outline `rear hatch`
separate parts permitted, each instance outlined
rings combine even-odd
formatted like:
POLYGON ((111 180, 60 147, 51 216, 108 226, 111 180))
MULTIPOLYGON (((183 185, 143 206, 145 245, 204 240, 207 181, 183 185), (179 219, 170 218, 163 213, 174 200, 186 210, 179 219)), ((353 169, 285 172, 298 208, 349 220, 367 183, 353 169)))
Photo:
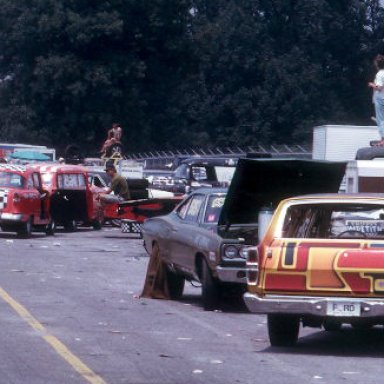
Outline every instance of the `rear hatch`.
POLYGON ((219 220, 219 234, 224 237, 238 237, 242 234, 252 234, 252 243, 257 243, 258 218, 259 212, 265 209, 273 210, 282 199, 304 194, 338 192, 342 180, 345 173, 346 162, 336 162, 290 159, 239 159, 219 220))
POLYGON ((338 240, 300 239, 294 240, 276 239, 269 248, 269 256, 265 261, 264 267, 263 282, 266 293, 318 296, 359 297, 384 296, 384 255, 382 251, 384 242, 373 243, 366 240, 338 240))

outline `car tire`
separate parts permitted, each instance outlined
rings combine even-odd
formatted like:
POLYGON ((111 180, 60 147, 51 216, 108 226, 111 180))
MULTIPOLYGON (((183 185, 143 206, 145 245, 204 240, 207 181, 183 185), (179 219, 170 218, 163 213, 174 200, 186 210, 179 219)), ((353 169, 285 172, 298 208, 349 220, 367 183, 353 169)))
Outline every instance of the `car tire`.
POLYGON ((49 236, 54 236, 56 228, 56 224, 54 220, 51 220, 47 225, 45 231, 46 235, 49 236))
POLYGON ((300 325, 300 321, 299 317, 295 316, 282 315, 278 314, 268 314, 268 330, 270 342, 271 346, 291 346, 295 345, 298 339, 300 325))
POLYGON ((333 332, 340 331, 342 325, 341 321, 340 321, 336 319, 326 319, 323 324, 323 328, 327 331, 329 332, 333 332))
POLYGON ((202 262, 201 280, 202 286, 202 301, 204 310, 210 311, 218 308, 220 296, 219 285, 212 275, 211 271, 206 261, 204 259, 202 262))
POLYGON ((183 293, 185 282, 185 278, 173 272, 167 266, 166 270, 167 280, 168 285, 169 293, 171 300, 177 300, 181 298, 183 293))
POLYGON ((64 223, 64 229, 68 232, 72 232, 76 231, 77 227, 75 220, 71 220, 64 223))
POLYGON ((101 230, 102 228, 102 223, 98 220, 97 219, 92 222, 92 226, 94 230, 101 230))
POLYGON ((121 219, 114 219, 110 220, 111 225, 115 227, 121 227, 121 219))
POLYGON ((17 233, 19 237, 26 238, 27 238, 31 237, 32 231, 32 226, 33 222, 32 221, 32 217, 29 217, 29 218, 22 226, 17 233))

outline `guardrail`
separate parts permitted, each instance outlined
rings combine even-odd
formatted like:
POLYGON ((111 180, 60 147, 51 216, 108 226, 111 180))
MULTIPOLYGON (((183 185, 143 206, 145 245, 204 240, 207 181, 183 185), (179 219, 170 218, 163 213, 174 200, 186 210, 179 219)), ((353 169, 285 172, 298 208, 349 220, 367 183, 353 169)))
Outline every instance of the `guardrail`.
POLYGON ((126 157, 133 160, 145 162, 145 169, 167 169, 174 168, 180 160, 191 157, 231 157, 238 158, 248 156, 246 155, 257 157, 257 155, 270 154, 275 158, 306 158, 310 159, 312 156, 312 151, 309 145, 304 144, 302 145, 269 145, 271 146, 262 145, 242 147, 232 147, 198 148, 194 148, 178 150, 167 150, 151 151, 127 154, 126 157))

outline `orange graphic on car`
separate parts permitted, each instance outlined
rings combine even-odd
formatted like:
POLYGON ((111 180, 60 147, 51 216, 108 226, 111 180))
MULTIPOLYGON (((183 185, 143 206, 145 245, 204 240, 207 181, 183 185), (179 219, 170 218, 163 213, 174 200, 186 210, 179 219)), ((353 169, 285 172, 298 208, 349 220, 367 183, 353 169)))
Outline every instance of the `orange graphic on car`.
POLYGON ((307 292, 320 294, 325 291, 330 292, 341 292, 367 295, 384 293, 384 252, 377 245, 366 242, 359 242, 343 243, 332 241, 313 241, 293 240, 288 242, 284 241, 275 241, 269 249, 271 256, 265 260, 265 267, 261 282, 266 291, 276 291, 307 292))

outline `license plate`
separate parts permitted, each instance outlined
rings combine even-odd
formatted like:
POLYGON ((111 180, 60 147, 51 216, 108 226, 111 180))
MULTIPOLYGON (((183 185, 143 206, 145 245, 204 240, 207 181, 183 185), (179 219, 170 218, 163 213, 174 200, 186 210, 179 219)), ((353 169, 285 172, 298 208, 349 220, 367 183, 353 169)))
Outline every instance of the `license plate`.
POLYGON ((331 316, 342 317, 358 317, 360 316, 361 310, 360 303, 348 302, 328 302, 327 307, 327 315, 331 316))

